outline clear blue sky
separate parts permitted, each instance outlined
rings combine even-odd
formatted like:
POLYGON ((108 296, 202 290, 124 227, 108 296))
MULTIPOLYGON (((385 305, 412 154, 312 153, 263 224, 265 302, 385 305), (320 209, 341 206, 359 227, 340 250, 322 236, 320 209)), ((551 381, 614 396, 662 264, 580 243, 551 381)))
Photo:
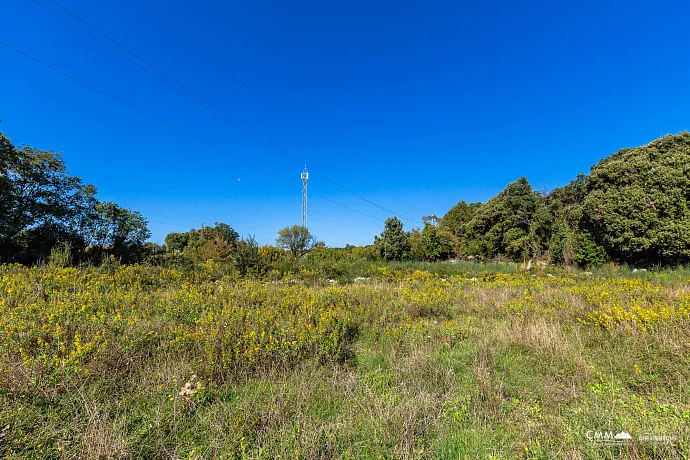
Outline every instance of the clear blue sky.
MULTIPOLYGON (((318 2, 111 0, 97 1, 60 0, 60 3, 305 164, 381 206, 410 216, 444 213, 460 199, 485 201, 523 174, 537 190, 561 186, 611 152, 690 128, 690 64, 687 20, 690 6, 686 1, 565 2, 545 1, 420 2, 380 1, 318 2)), ((162 241, 166 233, 217 221, 227 222, 244 235, 253 234, 262 242, 272 242, 278 227, 301 222, 301 192, 80 85, 0 45, 0 129, 17 143, 63 152, 70 172, 97 186, 100 197, 143 212, 149 219, 154 241, 162 241)), ((28 0, 3 0, 1 40, 298 185, 301 166, 206 111, 28 0)), ((368 244, 382 229, 387 214, 312 173, 309 190, 381 219, 373 220, 312 195, 309 204, 310 230, 329 245, 368 244)), ((69 17, 49 0, 39 1, 69 17)))

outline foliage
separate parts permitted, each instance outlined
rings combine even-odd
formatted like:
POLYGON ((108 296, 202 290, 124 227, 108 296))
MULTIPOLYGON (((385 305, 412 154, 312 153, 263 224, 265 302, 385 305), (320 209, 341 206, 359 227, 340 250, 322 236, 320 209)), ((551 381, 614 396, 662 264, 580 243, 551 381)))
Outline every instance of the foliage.
POLYGON ((209 260, 220 261, 227 261, 231 259, 240 242, 238 233, 226 223, 216 222, 214 226, 210 227, 204 227, 198 230, 192 228, 189 232, 181 233, 170 233, 165 238, 167 250, 174 253, 181 253, 190 260, 196 263, 201 263, 209 260))
POLYGON ((279 231, 276 240, 277 247, 289 250, 294 258, 300 258, 310 251, 312 247, 316 244, 316 237, 312 235, 306 227, 295 225, 278 230, 279 231))
POLYGON ((333 248, 319 245, 315 245, 307 255, 307 260, 312 261, 342 261, 353 260, 354 258, 352 251, 353 247, 347 248, 333 248))
POLYGON ((50 256, 48 260, 48 266, 56 268, 66 268, 72 265, 72 258, 70 249, 69 245, 65 242, 57 245, 51 250, 50 256))
POLYGON ((381 260, 381 256, 378 249, 375 245, 368 245, 366 246, 357 246, 352 248, 351 252, 354 258, 368 261, 372 262, 381 260))
POLYGON ((586 176, 581 173, 576 179, 563 187, 555 189, 547 196, 547 205, 553 218, 549 247, 549 254, 552 262, 570 265, 575 261, 575 253, 578 249, 578 235, 585 233, 582 229, 582 206, 587 193, 586 176))
POLYGON ((583 233, 575 236, 576 246, 574 252, 573 259, 579 266, 586 267, 600 265, 604 263, 607 259, 605 249, 590 238, 589 235, 583 233))
POLYGON ((233 261, 234 266, 242 277, 251 274, 257 274, 261 275, 265 272, 266 266, 264 259, 262 257, 259 246, 254 237, 250 235, 238 243, 234 254, 233 261))
POLYGON ((690 260, 690 133, 686 132, 673 136, 665 136, 645 146, 622 150, 604 159, 592 168, 587 180, 588 192, 583 205, 585 227, 592 235, 595 242, 604 247, 611 259, 638 264, 676 264, 690 260))
POLYGON ((463 199, 454 206, 444 215, 439 224, 440 228, 458 237, 464 236, 466 230, 466 226, 472 219, 482 204, 477 202, 467 204, 463 199))
POLYGON ((412 229, 408 234, 409 244, 410 248, 406 256, 406 260, 416 261, 420 261, 424 260, 425 255, 425 251, 424 242, 422 238, 422 232, 418 229, 412 229))
POLYGON ((165 244, 167 249, 172 252, 177 253, 181 253, 187 246, 189 242, 190 236, 189 232, 180 233, 182 232, 173 232, 166 235, 165 240, 165 244))
POLYGON ((403 231, 403 223, 396 217, 392 217, 385 221, 384 229, 380 236, 376 236, 374 244, 380 255, 382 260, 386 261, 397 260, 403 260, 408 254, 410 250, 410 246, 409 235, 403 231))
POLYGON ((91 223, 91 229, 92 235, 91 240, 92 246, 101 251, 123 258, 125 262, 133 262, 131 255, 136 254, 142 250, 144 243, 150 236, 150 232, 147 227, 146 219, 138 212, 125 209, 112 202, 101 202, 96 205, 94 214, 91 223))
POLYGON ((467 225, 467 238, 474 241, 479 249, 482 256, 489 257, 494 257, 498 255, 505 255, 515 260, 538 257, 547 245, 550 216, 544 202, 544 197, 534 192, 526 179, 523 177, 510 184, 498 195, 479 208, 472 219, 467 225))
POLYGON ((0 133, 0 262, 16 261, 28 264, 47 259, 52 249, 58 244, 67 243, 75 259, 100 258, 100 252, 106 245, 110 252, 129 261, 138 260, 143 242, 149 235, 144 218, 138 213, 122 209, 113 203, 99 202, 96 198, 96 188, 82 183, 80 179, 68 174, 65 163, 60 154, 27 146, 15 147, 7 137, 0 133), (99 253, 87 253, 86 248, 97 244, 99 253))
POLYGON ((423 245, 423 260, 431 261, 444 260, 448 259, 454 252, 452 237, 452 234, 441 231, 437 226, 430 223, 426 223, 421 233, 421 237, 423 245))

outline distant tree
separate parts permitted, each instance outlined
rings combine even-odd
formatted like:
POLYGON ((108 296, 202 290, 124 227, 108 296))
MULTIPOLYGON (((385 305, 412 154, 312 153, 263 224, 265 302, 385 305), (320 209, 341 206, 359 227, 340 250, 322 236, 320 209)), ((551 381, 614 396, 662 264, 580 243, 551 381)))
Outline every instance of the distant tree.
POLYGON ((454 206, 440 219, 439 226, 442 230, 447 231, 459 238, 464 236, 467 224, 473 217, 482 204, 478 202, 474 203, 467 203, 463 200, 458 203, 454 206))
POLYGON ((261 274, 265 271, 264 261, 261 254, 259 245, 258 244, 253 236, 248 236, 248 237, 240 241, 239 242, 233 258, 233 263, 235 267, 239 272, 241 276, 245 276, 250 273, 261 274))
POLYGON ((92 242, 98 249, 122 258, 126 262, 134 261, 140 256, 144 243, 150 236, 150 232, 147 227, 147 220, 138 212, 125 209, 112 202, 100 202, 96 207, 96 212, 92 224, 93 231, 92 242))
POLYGON ((173 232, 167 235, 165 239, 168 251, 175 252, 181 252, 185 255, 187 259, 193 262, 203 262, 207 260, 228 260, 232 258, 240 242, 239 235, 230 225, 217 221, 213 227, 205 227, 199 230, 193 229, 188 232, 182 233, 173 232))
POLYGON ((357 246, 352 248, 352 256, 357 259, 360 259, 374 262, 381 260, 381 256, 378 250, 375 245, 368 245, 366 246, 357 246))
POLYGON ((402 260, 406 257, 410 250, 410 246, 409 235, 403 229, 403 223, 397 217, 393 217, 386 220, 384 230, 380 236, 376 236, 374 244, 380 254, 381 258, 385 261, 398 260, 402 260))
POLYGON ((477 211, 467 226, 466 238, 473 240, 483 256, 492 257, 499 255, 504 255, 517 260, 527 258, 538 257, 547 245, 550 227, 550 214, 545 204, 545 198, 538 193, 534 192, 526 179, 523 177, 510 184, 497 196, 491 199, 477 211))
POLYGON ((429 261, 446 260, 453 254, 453 242, 450 235, 443 232, 437 226, 430 223, 426 223, 421 233, 421 238, 423 250, 423 259, 429 261))
POLYGON ((316 238, 312 235, 306 227, 295 225, 284 228, 278 231, 278 236, 276 240, 277 247, 288 249, 295 258, 300 258, 308 252, 316 242, 316 238))
POLYGON ((408 232, 409 250, 406 257, 410 260, 415 261, 420 261, 425 260, 425 249, 421 231, 415 228, 408 232))
POLYGON ((183 233, 173 232, 165 236, 165 243, 168 250, 172 252, 180 253, 185 249, 189 242, 189 233, 187 232, 183 233))
POLYGON ((220 222, 216 222, 214 227, 207 228, 203 229, 207 232, 211 231, 215 233, 218 237, 225 241, 231 246, 235 247, 240 240, 240 234, 227 224, 220 222))
POLYGON ((436 226, 438 225, 440 220, 437 216, 432 214, 433 215, 428 215, 422 216, 422 220, 424 224, 428 223, 432 224, 436 226))
POLYGON ((586 176, 581 173, 576 179, 565 186, 552 190, 547 197, 546 203, 553 220, 549 244, 549 254, 552 262, 561 264, 570 265, 578 260, 587 265, 595 264, 600 258, 591 259, 588 255, 593 254, 589 245, 585 253, 576 256, 581 247, 581 243, 592 239, 581 237, 584 231, 582 227, 583 205, 587 193, 586 176))

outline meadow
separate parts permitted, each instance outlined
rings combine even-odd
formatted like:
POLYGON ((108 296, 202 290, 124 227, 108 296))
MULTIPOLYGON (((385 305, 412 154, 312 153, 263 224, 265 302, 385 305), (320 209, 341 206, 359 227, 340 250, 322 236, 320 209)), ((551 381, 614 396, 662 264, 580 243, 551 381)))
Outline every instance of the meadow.
POLYGON ((690 272, 686 269, 638 271, 612 266, 590 272, 552 268, 525 272, 513 264, 352 264, 344 266, 300 265, 296 269, 262 277, 243 277, 210 262, 195 271, 132 265, 76 269, 8 265, 0 267, 0 456, 10 458, 653 458, 690 458, 690 272), (595 437, 625 431, 633 439, 609 443, 595 437))

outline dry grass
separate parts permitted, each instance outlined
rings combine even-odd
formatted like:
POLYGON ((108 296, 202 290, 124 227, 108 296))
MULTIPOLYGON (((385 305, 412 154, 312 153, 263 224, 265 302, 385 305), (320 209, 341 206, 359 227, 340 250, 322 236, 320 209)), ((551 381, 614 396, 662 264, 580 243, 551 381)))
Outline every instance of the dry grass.
POLYGON ((103 274, 54 269, 25 271, 14 267, 1 272, 0 318, 0 431, 7 425, 0 442, 0 454, 17 458, 320 458, 687 458, 690 415, 690 327, 681 307, 687 298, 687 284, 672 277, 646 280, 581 276, 575 273, 553 278, 514 274, 455 275, 443 280, 430 272, 370 269, 372 279, 357 284, 334 286, 311 279, 275 282, 228 279, 213 282, 204 275, 126 268, 103 274), (627 430, 636 440, 614 449, 595 445, 585 437, 588 430, 627 430), (674 435, 678 442, 655 445, 639 440, 639 435, 674 435), (179 391, 195 374, 200 382, 188 396, 179 391), (611 311, 605 322, 591 321, 592 314, 611 311))

